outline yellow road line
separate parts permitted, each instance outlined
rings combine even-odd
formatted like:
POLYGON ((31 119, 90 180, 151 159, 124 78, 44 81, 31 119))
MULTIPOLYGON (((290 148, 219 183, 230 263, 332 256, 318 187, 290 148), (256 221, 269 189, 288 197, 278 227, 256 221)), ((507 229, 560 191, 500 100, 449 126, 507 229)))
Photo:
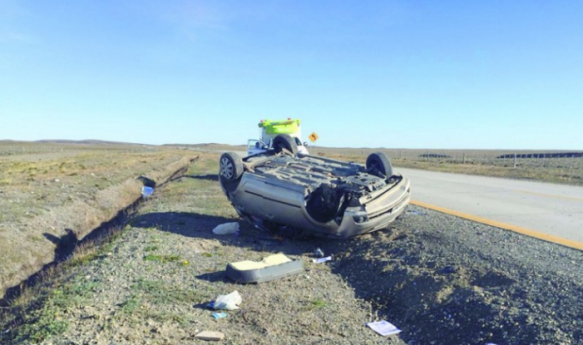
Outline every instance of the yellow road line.
POLYGON ((583 198, 581 198, 566 196, 557 195, 534 192, 523 190, 515 190, 518 192, 523 193, 530 194, 547 197, 554 198, 564 199, 568 200, 572 200, 576 201, 583 202, 583 198))
POLYGON ((496 221, 476 216, 453 210, 448 209, 418 201, 411 200, 411 204, 447 214, 492 226, 511 231, 535 238, 549 242, 565 246, 571 248, 581 250, 583 251, 583 243, 566 239, 556 236, 547 234, 521 227, 496 221))

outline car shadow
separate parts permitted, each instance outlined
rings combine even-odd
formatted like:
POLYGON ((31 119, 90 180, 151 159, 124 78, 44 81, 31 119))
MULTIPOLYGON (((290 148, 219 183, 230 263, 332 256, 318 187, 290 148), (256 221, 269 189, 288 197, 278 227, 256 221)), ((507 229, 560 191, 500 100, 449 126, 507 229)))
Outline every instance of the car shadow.
POLYGON ((230 245, 248 249, 255 251, 281 253, 288 255, 302 255, 312 253, 319 244, 325 240, 316 238, 312 239, 297 239, 287 238, 272 232, 260 230, 241 219, 237 219, 186 212, 155 212, 137 216, 131 220, 130 225, 136 228, 155 228, 160 231, 173 233, 191 238, 219 240, 223 245, 230 245), (216 226, 230 222, 239 222, 240 229, 237 234, 223 235, 215 235, 212 231, 216 226))

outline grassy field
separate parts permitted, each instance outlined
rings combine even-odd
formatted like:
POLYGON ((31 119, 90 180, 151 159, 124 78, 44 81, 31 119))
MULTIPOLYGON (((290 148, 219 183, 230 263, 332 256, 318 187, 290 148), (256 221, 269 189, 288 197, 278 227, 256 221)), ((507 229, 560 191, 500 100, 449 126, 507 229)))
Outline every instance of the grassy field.
POLYGON ((0 254, 0 291, 3 295, 5 289, 16 285, 48 263, 54 260, 59 248, 81 239, 103 222, 112 218, 120 210, 134 202, 141 195, 142 183, 136 178, 142 174, 158 182, 163 181, 180 168, 186 166, 194 154, 172 149, 154 149, 131 145, 94 145, 1 142, 0 147, 0 199, 0 254))

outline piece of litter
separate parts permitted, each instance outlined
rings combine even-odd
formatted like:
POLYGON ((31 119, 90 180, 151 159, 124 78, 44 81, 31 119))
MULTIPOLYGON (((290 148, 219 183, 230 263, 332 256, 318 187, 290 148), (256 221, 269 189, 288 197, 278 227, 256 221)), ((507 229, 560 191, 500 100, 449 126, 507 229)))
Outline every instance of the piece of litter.
POLYGON ((325 257, 317 259, 313 259, 311 260, 315 263, 323 263, 329 261, 333 260, 332 259, 332 257, 330 256, 326 257, 325 257))
POLYGON ((212 314, 212 317, 216 319, 219 319, 224 318, 228 316, 228 314, 224 312, 216 312, 212 314))
POLYGON ((384 320, 380 321, 367 323, 367 326, 374 330, 376 332, 383 336, 386 336, 400 333, 402 331, 392 324, 384 320))
POLYGON ((234 291, 227 295, 219 295, 215 300, 213 306, 214 310, 232 310, 239 309, 239 304, 243 301, 238 291, 234 291))
POLYGON ((142 189, 142 196, 144 197, 148 197, 153 194, 154 190, 154 188, 145 186, 142 189))
POLYGON ((324 257, 324 252, 319 248, 317 248, 314 253, 314 254, 317 258, 321 258, 324 257))
POLYGON ((212 231, 214 234, 221 235, 236 234, 239 230, 239 223, 235 222, 229 222, 231 223, 227 223, 221 224, 215 227, 212 231))
POLYGON ((224 334, 220 332, 212 331, 203 331, 195 335, 195 338, 198 339, 210 341, 219 341, 223 339, 224 338, 224 334))

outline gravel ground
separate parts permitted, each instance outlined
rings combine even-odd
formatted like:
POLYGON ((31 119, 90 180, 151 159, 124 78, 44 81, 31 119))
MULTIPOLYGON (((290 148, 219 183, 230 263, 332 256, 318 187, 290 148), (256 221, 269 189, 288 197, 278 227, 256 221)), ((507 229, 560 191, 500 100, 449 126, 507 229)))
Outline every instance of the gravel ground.
POLYGON ((226 344, 499 344, 583 344, 583 279, 581 272, 583 253, 502 230, 413 206, 388 229, 347 241, 334 241, 318 239, 292 240, 261 232, 244 223, 238 236, 216 236, 211 231, 217 224, 236 220, 236 215, 221 191, 214 175, 216 156, 210 155, 196 164, 190 175, 162 187, 116 239, 86 263, 73 266, 56 280, 38 305, 29 309, 23 325, 9 327, 0 338, 5 343, 82 344, 178 344, 203 343, 193 338, 199 330, 223 331, 226 344), (256 260, 278 251, 303 260, 305 271, 297 275, 265 283, 248 285, 234 284, 223 277, 226 263, 247 259, 256 260), (228 312, 228 317, 214 320, 206 304, 217 296, 238 290, 243 300, 240 310, 228 312), (365 326, 365 322, 386 319, 404 331, 398 336, 381 337, 365 326), (324 264, 311 263, 312 252, 319 247, 334 260, 324 264))

